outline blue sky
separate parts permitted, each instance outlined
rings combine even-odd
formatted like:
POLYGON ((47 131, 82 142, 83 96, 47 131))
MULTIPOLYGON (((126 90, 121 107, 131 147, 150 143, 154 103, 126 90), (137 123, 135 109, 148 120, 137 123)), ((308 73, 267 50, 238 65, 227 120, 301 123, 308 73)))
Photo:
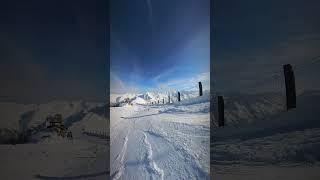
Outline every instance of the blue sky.
POLYGON ((122 0, 118 1, 111 1, 111 37, 110 48, 111 93, 136 91, 140 92, 154 88, 165 87, 176 89, 187 88, 186 81, 190 87, 197 82, 190 82, 190 79, 197 81, 196 77, 203 77, 203 73, 207 73, 207 80, 209 79, 210 63, 210 35, 209 31, 210 23, 209 24, 210 16, 209 0, 196 1, 198 0, 156 1, 151 0, 129 1, 122 0))
MULTIPOLYGON (((140 0, 134 1, 118 0, 111 3, 111 55, 111 90, 142 90, 154 87, 171 84, 171 86, 177 89, 185 88, 188 79, 199 77, 204 73, 209 71, 209 48, 211 48, 212 57, 210 74, 213 90, 220 92, 254 92, 274 90, 275 83, 281 83, 279 79, 274 81, 271 77, 275 72, 282 75, 282 65, 289 63, 295 66, 307 62, 320 55, 320 25, 319 20, 320 14, 318 8, 320 4, 319 0, 311 0, 307 3, 302 0, 285 0, 280 2, 276 0, 262 1, 243 0, 239 1, 213 0, 212 17, 209 17, 210 9, 208 0, 184 0, 170 1, 140 0), (212 24, 211 45, 209 45, 209 24, 212 24)), ((314 89, 320 89, 320 86, 315 86, 316 78, 310 70, 315 69, 311 66, 303 73, 297 74, 297 88, 314 89)))
MULTIPOLYGON (((208 0, 111 0, 111 13, 107 11, 107 1, 65 0, 48 1, 34 0, 30 2, 5 0, 1 1, 0 12, 1 27, 0 32, 0 97, 0 101, 32 102, 37 103, 60 99, 78 99, 105 100, 110 78, 111 90, 129 91, 170 86, 177 89, 183 89, 193 86, 199 79, 208 82, 209 62, 209 48, 212 48, 211 75, 214 91, 227 92, 246 92, 255 87, 258 81, 264 81, 275 71, 281 72, 282 65, 288 63, 295 65, 307 62, 320 55, 320 22, 319 0, 285 0, 281 1, 275 0, 258 1, 246 0, 213 0, 212 17, 209 17, 210 9, 208 0), (108 64, 109 51, 107 34, 111 32, 110 51, 110 72, 108 64), (212 25, 212 46, 209 46, 209 24, 212 25), (107 13, 111 14, 111 22, 106 18, 107 13), (110 24, 110 31, 105 27, 110 24)), ((297 88, 320 89, 318 63, 306 67, 304 72, 296 72, 297 88)))

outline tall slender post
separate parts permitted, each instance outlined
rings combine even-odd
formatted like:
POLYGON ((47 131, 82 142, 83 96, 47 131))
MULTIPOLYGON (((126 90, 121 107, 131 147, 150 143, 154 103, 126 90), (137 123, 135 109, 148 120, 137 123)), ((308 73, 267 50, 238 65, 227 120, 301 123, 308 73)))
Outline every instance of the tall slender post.
POLYGON ((199 96, 202 96, 203 94, 202 88, 202 84, 203 83, 199 82, 199 96))
POLYGON ((285 78, 286 96, 286 102, 287 110, 294 108, 296 108, 296 95, 295 78, 294 73, 291 65, 289 64, 285 64, 287 65, 283 65, 284 74, 285 78))
POLYGON ((170 105, 170 95, 168 95, 168 102, 170 105))
POLYGON ((214 115, 216 120, 218 121, 218 126, 221 127, 225 125, 224 112, 224 103, 223 96, 218 96, 217 99, 217 101, 215 105, 216 106, 215 109, 214 115))
POLYGON ((178 92, 178 100, 180 103, 181 98, 180 100, 180 92, 178 92))

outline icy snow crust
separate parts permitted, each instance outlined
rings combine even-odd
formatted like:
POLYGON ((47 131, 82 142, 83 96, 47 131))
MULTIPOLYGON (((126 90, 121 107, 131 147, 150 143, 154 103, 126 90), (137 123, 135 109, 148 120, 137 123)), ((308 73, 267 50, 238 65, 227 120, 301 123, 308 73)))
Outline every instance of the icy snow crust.
MULTIPOLYGON (((112 179, 203 179, 209 179, 210 163, 210 154, 209 150, 210 138, 209 113, 209 95, 204 96, 186 99, 180 103, 152 105, 142 104, 136 104, 131 106, 115 107, 110 109, 111 130, 110 135, 111 150, 110 154, 111 176, 112 179)), ((146 97, 155 97, 149 92, 146 96, 140 96, 150 100, 146 97)))

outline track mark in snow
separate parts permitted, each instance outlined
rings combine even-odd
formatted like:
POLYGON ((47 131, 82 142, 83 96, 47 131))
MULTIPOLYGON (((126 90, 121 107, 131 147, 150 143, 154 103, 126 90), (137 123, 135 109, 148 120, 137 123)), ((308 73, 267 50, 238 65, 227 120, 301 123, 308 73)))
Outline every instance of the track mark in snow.
POLYGON ((120 165, 119 169, 112 175, 111 174, 111 178, 115 180, 119 179, 122 175, 124 171, 125 167, 124 160, 127 149, 128 136, 127 135, 124 139, 124 143, 120 153, 116 156, 116 161, 118 161, 120 165))
MULTIPOLYGON (((171 140, 167 137, 162 134, 160 134, 149 130, 144 132, 148 133, 151 140, 149 141, 151 142, 160 149, 164 150, 169 149, 168 155, 167 157, 162 159, 159 165, 162 166, 166 166, 165 160, 166 161, 170 163, 168 164, 174 164, 177 162, 183 163, 184 165, 184 170, 178 168, 176 172, 174 172, 178 174, 182 177, 179 178, 186 179, 209 179, 209 174, 202 169, 196 157, 188 152, 184 147, 179 145, 175 142, 171 140), (158 147, 166 147, 164 149, 158 147)), ((171 166, 169 170, 172 171, 172 170, 177 167, 171 166)), ((163 153, 158 151, 156 154, 163 153)))
POLYGON ((163 180, 164 175, 164 171, 158 167, 156 163, 154 162, 152 157, 153 155, 153 151, 151 145, 148 140, 147 135, 143 132, 142 132, 144 136, 144 143, 147 149, 147 150, 146 154, 147 153, 145 157, 145 161, 147 162, 147 167, 148 165, 147 169, 148 169, 153 173, 161 177, 159 178, 162 180, 163 180))
POLYGON ((119 160, 120 156, 121 158, 120 162, 123 162, 125 153, 127 149, 128 136, 127 138, 127 135, 124 139, 124 142, 123 147, 120 153, 117 155, 116 160, 119 160))

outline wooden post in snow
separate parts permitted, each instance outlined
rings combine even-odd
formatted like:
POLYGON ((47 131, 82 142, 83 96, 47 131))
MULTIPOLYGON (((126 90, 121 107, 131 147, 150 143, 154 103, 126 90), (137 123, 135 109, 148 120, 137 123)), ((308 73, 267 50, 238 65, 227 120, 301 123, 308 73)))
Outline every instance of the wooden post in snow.
POLYGON ((203 83, 199 82, 199 96, 202 96, 203 94, 202 88, 202 84, 203 83))
POLYGON ((286 96, 286 104, 287 110, 294 108, 296 108, 296 95, 295 78, 294 73, 291 65, 289 64, 285 64, 287 65, 283 65, 284 74, 285 78, 286 96))
POLYGON ((218 126, 221 127, 225 125, 224 112, 224 103, 223 96, 219 96, 218 95, 217 100, 214 106, 215 106, 214 109, 215 107, 214 114, 215 118, 218 122, 218 126))

